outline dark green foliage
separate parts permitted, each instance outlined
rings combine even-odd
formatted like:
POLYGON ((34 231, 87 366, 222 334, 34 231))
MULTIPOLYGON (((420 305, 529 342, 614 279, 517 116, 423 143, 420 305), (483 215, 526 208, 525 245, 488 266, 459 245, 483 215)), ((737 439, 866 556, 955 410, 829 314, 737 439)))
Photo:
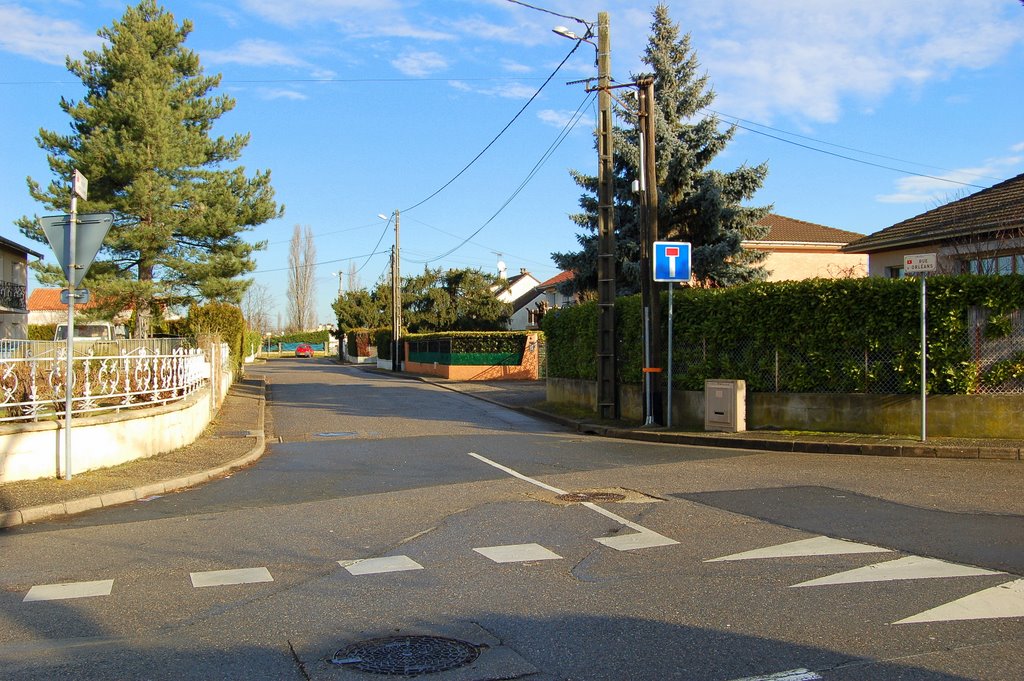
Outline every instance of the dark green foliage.
POLYGON ((377 354, 380 359, 388 360, 392 359, 392 330, 389 328, 374 329, 371 333, 377 348, 377 354))
POLYGON ((332 307, 336 315, 338 329, 342 331, 359 328, 375 328, 383 325, 390 317, 390 289, 387 290, 387 300, 383 300, 378 292, 383 293, 379 285, 377 290, 372 293, 364 289, 343 292, 333 303, 332 307))
POLYGON ((426 362, 436 362, 448 365, 517 365, 521 363, 528 337, 533 332, 521 331, 502 332, 458 332, 415 334, 404 336, 403 341, 410 344, 410 357, 413 361, 426 362))
POLYGON ((372 329, 361 328, 350 330, 347 334, 347 351, 350 356, 357 357, 370 357, 369 347, 372 343, 373 333, 372 329))
POLYGON ((190 308, 185 329, 186 335, 194 339, 205 337, 215 337, 228 345, 234 368, 238 370, 245 352, 242 345, 246 327, 241 309, 228 303, 212 302, 201 306, 193 304, 190 308))
MULTIPOLYGON (((685 289, 674 294, 674 382, 677 389, 702 390, 705 378, 743 378, 752 392, 776 390, 787 392, 882 392, 913 393, 919 390, 920 340, 919 284, 916 280, 871 278, 750 284, 728 289, 685 289)), ((972 354, 973 334, 968 322, 971 307, 988 310, 990 321, 1024 308, 1024 276, 987 277, 966 275, 928 277, 928 336, 929 392, 963 394, 1024 377, 1024 355, 983 368, 972 354)), ((544 319, 550 376, 593 379, 596 375, 597 306, 592 303, 550 312, 544 319)), ((640 384, 642 377, 641 309, 638 295, 617 300, 619 381, 640 384)))
MULTIPOLYGON (((183 46, 193 27, 187 19, 178 26, 174 17, 152 0, 144 0, 127 8, 122 18, 98 32, 106 41, 100 51, 86 51, 82 61, 68 60, 67 67, 82 83, 86 93, 81 101, 62 100, 59 107, 71 118, 70 134, 41 130, 37 142, 46 153, 54 178, 46 188, 29 177, 29 192, 49 213, 69 210, 69 182, 73 168, 89 178, 89 198, 78 203, 79 212, 114 212, 115 220, 86 282, 111 313, 127 309, 140 311, 135 328, 136 337, 148 331, 149 314, 158 308, 157 301, 173 304, 206 299, 237 304, 250 281, 240 278, 254 269, 253 253, 264 245, 244 242, 240 234, 282 214, 273 199, 269 172, 258 172, 251 178, 237 164, 249 136, 210 137, 219 118, 234 107, 234 99, 210 94, 220 84, 220 76, 205 76, 197 54, 183 46)), ((17 221, 23 235, 40 242, 46 239, 32 218, 17 221)), ((39 281, 59 285, 64 279, 56 266, 36 268, 39 281)))
POLYGON ((327 330, 321 331, 309 331, 286 334, 270 337, 265 340, 263 344, 272 346, 281 343, 299 343, 324 344, 328 342, 331 332, 327 330))
MULTIPOLYGON (((768 229, 757 223, 770 209, 745 206, 763 184, 768 166, 742 166, 731 172, 712 170, 708 167, 733 137, 735 128, 720 130, 717 118, 703 113, 715 100, 707 75, 702 73, 688 34, 680 36, 679 27, 671 21, 666 3, 656 6, 650 36, 643 60, 653 73, 655 93, 656 169, 659 198, 659 239, 691 242, 694 278, 713 287, 731 286, 765 278, 764 253, 741 249, 741 241, 764 237, 768 229)), ((617 282, 620 296, 640 291, 640 226, 636 199, 630 186, 639 177, 640 155, 637 127, 638 112, 636 103, 622 99, 626 104, 618 109, 619 117, 631 125, 614 129, 615 211, 617 282)), ((585 232, 577 236, 581 251, 551 254, 561 269, 574 271, 575 278, 567 284, 577 291, 596 291, 597 245, 597 178, 573 171, 573 180, 585 191, 580 200, 581 212, 570 217, 585 232)))
POLYGON ((597 370, 596 354, 597 350, 598 308, 596 303, 593 302, 551 310, 542 319, 542 326, 546 341, 547 355, 547 376, 566 378, 596 380, 597 370))
POLYGON ((36 324, 29 324, 27 331, 27 340, 38 340, 51 341, 54 337, 57 324, 44 324, 40 325, 36 324))

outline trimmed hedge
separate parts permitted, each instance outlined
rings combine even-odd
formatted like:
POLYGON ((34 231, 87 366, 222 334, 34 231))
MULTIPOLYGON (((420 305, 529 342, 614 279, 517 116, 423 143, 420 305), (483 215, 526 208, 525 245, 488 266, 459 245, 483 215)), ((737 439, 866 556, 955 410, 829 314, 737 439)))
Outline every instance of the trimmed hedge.
MULTIPOLYGON (((864 278, 750 284, 726 289, 685 289, 674 294, 674 381, 676 388, 700 390, 706 378, 743 378, 751 391, 775 390, 761 377, 778 373, 781 392, 818 392, 826 385, 829 392, 879 392, 873 386, 893 386, 885 392, 912 393, 919 389, 920 337, 919 283, 912 279, 864 278)), ((929 276, 928 280, 928 334, 929 392, 967 394, 1024 377, 1024 356, 1016 356, 981 370, 971 351, 970 309, 979 307, 988 316, 984 336, 1005 336, 1010 332, 1009 313, 1024 308, 1024 276, 929 276)), ((590 303, 549 312, 542 321, 547 339, 548 375, 554 377, 596 379, 597 305, 590 303)), ((617 350, 619 379, 624 383, 642 382, 642 310, 639 295, 616 301, 617 350)), ((662 302, 662 323, 667 325, 667 293, 662 302)))
POLYGON ((425 334, 409 334, 401 340, 410 344, 409 356, 411 361, 426 363, 436 362, 447 365, 483 365, 488 366, 521 364, 530 332, 522 331, 511 331, 507 332, 441 332, 425 334))

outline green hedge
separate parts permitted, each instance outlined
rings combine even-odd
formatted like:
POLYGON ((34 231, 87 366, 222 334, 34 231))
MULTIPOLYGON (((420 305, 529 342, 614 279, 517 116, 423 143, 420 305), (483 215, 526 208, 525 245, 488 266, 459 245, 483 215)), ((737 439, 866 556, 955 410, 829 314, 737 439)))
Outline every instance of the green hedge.
POLYGON ((406 335, 402 340, 410 345, 410 360, 425 363, 436 363, 448 365, 482 365, 486 366, 507 365, 515 366, 521 364, 529 332, 523 331, 512 331, 508 332, 445 332, 406 335))
POLYGON ((267 338, 263 344, 272 346, 277 344, 294 343, 324 344, 326 348, 331 332, 327 330, 321 331, 310 331, 285 334, 267 338))
POLYGON ((374 340, 379 358, 385 360, 391 360, 392 340, 392 328, 382 328, 380 329, 371 330, 371 336, 374 340))
MULTIPOLYGON (((674 383, 677 388, 700 390, 706 378, 742 378, 751 391, 774 391, 777 374, 781 392, 883 392, 912 393, 919 389, 920 339, 919 283, 915 280, 868 278, 751 284, 727 289, 687 289, 674 293, 674 383)), ((1009 313, 1024 308, 1024 276, 929 276, 928 283, 929 392, 966 394, 1024 377, 1024 356, 1016 356, 981 370, 972 355, 968 313, 972 307, 987 310, 989 322, 983 333, 987 337, 1009 334, 1009 313)), ((549 312, 544 319, 549 377, 596 379, 597 306, 591 303, 549 312)), ((624 383, 642 382, 642 312, 639 295, 616 301, 617 349, 619 380, 624 383)), ((661 311, 663 325, 667 323, 667 295, 663 295, 661 311)))
POLYGON ((363 328, 349 330, 347 333, 347 351, 350 357, 370 357, 369 349, 371 342, 372 330, 363 328))

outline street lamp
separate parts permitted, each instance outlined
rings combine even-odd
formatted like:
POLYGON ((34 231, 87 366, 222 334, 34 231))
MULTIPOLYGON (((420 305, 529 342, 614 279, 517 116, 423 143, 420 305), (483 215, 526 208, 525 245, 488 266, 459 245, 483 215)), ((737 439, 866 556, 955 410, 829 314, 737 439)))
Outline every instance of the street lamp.
POLYGON ((589 40, 593 36, 592 25, 586 22, 587 32, 582 38, 563 26, 554 27, 553 31, 561 36, 594 45, 598 70, 598 253, 597 274, 599 318, 598 339, 598 411, 602 418, 613 419, 618 417, 618 398, 616 368, 615 302, 616 290, 614 214, 614 184, 610 60, 610 33, 608 12, 599 12, 597 27, 598 41, 596 45, 589 40))
POLYGON ((338 288, 338 298, 341 298, 343 295, 343 283, 344 271, 339 271, 337 272, 332 272, 330 275, 339 277, 338 288))
POLYGON ((392 353, 392 359, 393 371, 400 371, 401 365, 401 359, 399 355, 402 320, 402 304, 401 295, 399 239, 400 231, 400 211, 396 209, 391 216, 378 213, 377 218, 390 221, 393 216, 395 227, 395 241, 392 251, 392 353))

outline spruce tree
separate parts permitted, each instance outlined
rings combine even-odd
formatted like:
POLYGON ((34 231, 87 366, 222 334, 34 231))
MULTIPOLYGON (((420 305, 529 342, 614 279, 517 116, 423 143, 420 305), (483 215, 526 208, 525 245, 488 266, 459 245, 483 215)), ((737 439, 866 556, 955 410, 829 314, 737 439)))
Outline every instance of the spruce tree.
MULTIPOLYGON (((193 27, 187 19, 180 24, 154 0, 141 0, 137 6, 128 7, 121 19, 97 32, 106 41, 101 50, 84 52, 82 60, 67 59, 67 69, 82 81, 86 93, 79 102, 61 98, 60 108, 71 117, 70 135, 41 129, 36 142, 46 152, 54 180, 45 188, 28 177, 29 193, 50 211, 68 211, 70 201, 68 184, 73 168, 89 178, 89 198, 79 204, 79 212, 113 212, 116 220, 85 283, 112 311, 132 308, 136 312, 135 336, 146 333, 150 314, 164 304, 203 300, 238 304, 250 281, 242 277, 254 269, 253 253, 266 245, 246 243, 241 234, 283 213, 274 201, 269 170, 247 178, 244 168, 236 164, 250 136, 210 137, 215 122, 236 104, 230 96, 210 94, 220 84, 220 76, 205 76, 197 54, 183 46, 193 27)), ((17 222, 23 234, 38 241, 46 241, 34 220, 26 217, 17 222)), ((64 279, 58 267, 39 267, 38 278, 42 283, 59 284, 64 279)))
MULTIPOLYGON (((718 118, 701 113, 715 100, 706 75, 698 74, 699 63, 688 34, 680 35, 679 27, 671 21, 666 4, 659 4, 653 12, 652 32, 642 60, 651 70, 655 93, 656 167, 659 196, 659 239, 691 242, 694 277, 705 286, 727 286, 764 278, 763 253, 743 250, 741 241, 763 237, 768 229, 755 223, 771 209, 742 206, 760 188, 767 173, 767 165, 743 166, 729 173, 708 168, 733 137, 735 128, 720 130, 718 118)), ((632 182, 639 177, 640 158, 636 104, 620 97, 615 113, 630 126, 614 128, 616 262, 619 294, 631 294, 640 290, 640 228, 638 204, 632 193, 632 182)), ((551 254, 558 267, 575 272, 575 278, 568 284, 584 295, 597 289, 597 177, 571 170, 574 181, 584 190, 579 202, 582 211, 569 217, 585 231, 577 235, 581 251, 551 254)))

